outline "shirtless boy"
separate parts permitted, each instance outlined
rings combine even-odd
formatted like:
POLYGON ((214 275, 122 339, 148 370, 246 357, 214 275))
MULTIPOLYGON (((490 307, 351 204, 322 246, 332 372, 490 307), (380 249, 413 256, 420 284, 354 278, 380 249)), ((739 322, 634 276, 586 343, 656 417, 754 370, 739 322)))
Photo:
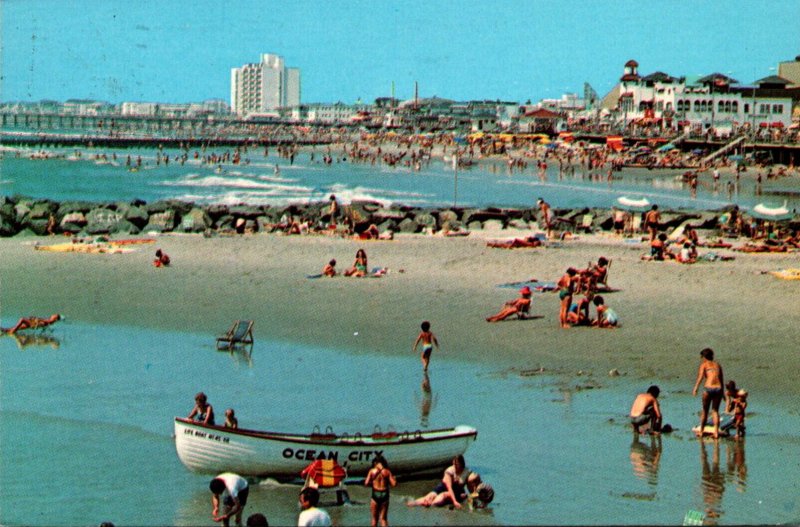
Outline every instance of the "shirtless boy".
POLYGON ((437 338, 430 330, 430 321, 423 321, 421 324, 421 331, 419 334, 412 347, 412 351, 416 353, 417 346, 422 343, 421 361, 422 361, 424 371, 427 371, 432 350, 435 344, 436 349, 439 350, 439 344, 437 338))
POLYGON ((634 401, 630 411, 630 421, 635 433, 640 433, 640 426, 649 422, 652 434, 658 434, 661 430, 662 416, 657 399, 660 393, 659 387, 655 385, 651 385, 646 392, 638 395, 634 401))

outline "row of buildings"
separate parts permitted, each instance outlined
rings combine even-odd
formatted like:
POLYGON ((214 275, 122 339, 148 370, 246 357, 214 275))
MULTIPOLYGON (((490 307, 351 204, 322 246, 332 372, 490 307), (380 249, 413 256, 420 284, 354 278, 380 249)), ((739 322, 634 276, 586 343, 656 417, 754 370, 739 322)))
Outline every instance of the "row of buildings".
POLYGON ((582 95, 568 94, 558 99, 542 100, 534 104, 509 101, 455 101, 438 97, 418 98, 403 101, 384 96, 371 103, 301 103, 300 69, 287 67, 282 56, 263 53, 258 62, 231 69, 230 105, 220 99, 188 104, 172 104, 141 102, 127 102, 117 105, 94 101, 72 100, 62 103, 51 101, 0 104, 0 113, 54 113, 84 115, 165 118, 201 118, 258 122, 279 122, 358 125, 370 128, 400 128, 424 132, 441 130, 468 131, 555 132, 582 127, 621 132, 632 130, 678 130, 689 128, 702 132, 731 133, 743 128, 789 128, 800 122, 800 57, 778 64, 777 74, 756 81, 750 85, 741 85, 737 80, 717 72, 695 79, 673 76, 659 71, 641 76, 636 60, 626 62, 618 83, 601 99, 587 82, 582 95))

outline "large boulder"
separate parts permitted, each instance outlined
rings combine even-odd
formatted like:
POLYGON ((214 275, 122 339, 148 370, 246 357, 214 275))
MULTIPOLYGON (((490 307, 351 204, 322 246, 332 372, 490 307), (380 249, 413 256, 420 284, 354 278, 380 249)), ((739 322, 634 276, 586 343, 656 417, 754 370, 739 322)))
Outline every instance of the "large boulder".
POLYGON ((39 201, 33 204, 28 213, 27 217, 32 220, 48 220, 51 215, 55 215, 59 208, 57 203, 49 200, 42 200, 44 201, 39 201))
POLYGON ((174 230, 177 223, 177 219, 175 211, 171 209, 169 209, 162 212, 151 213, 148 222, 142 230, 145 232, 170 232, 174 230))
POLYGON ((182 217, 181 222, 177 230, 184 232, 189 232, 198 233, 203 232, 212 225, 212 221, 209 215, 203 209, 196 207, 192 209, 182 217))
POLYGON ((20 229, 19 225, 16 223, 15 218, 1 214, 0 215, 0 236, 5 237, 14 236, 20 229))
POLYGON ((86 201, 65 201, 60 204, 58 210, 58 216, 61 217, 65 216, 71 213, 77 212, 85 215, 87 213, 97 205, 86 201))
POLYGON ((259 207, 255 206, 241 205, 237 205, 229 208, 229 214, 234 216, 243 218, 248 219, 254 219, 262 215, 263 215, 263 210, 259 207))
POLYGON ((127 234, 138 234, 142 231, 138 226, 131 222, 125 219, 121 219, 120 221, 115 224, 109 232, 112 234, 124 233, 127 234))
POLYGON ((85 231, 89 234, 93 235, 98 234, 106 234, 112 232, 118 222, 125 218, 120 212, 106 208, 95 208, 88 212, 86 216, 86 226, 85 231))
POLYGON ((124 212, 124 216, 125 220, 136 225, 141 229, 148 223, 150 215, 148 213, 145 207, 131 204, 126 206, 124 212))
MULTIPOLYGON (((424 212, 415 216, 413 220, 420 228, 436 230, 439 228, 439 223, 434 215, 428 212, 424 212)), ((406 220, 403 220, 397 225, 401 227, 406 220)), ((402 232, 408 232, 406 231, 401 229, 402 232)))
POLYGON ((415 219, 409 218, 404 218, 397 226, 397 231, 404 233, 415 233, 421 231, 422 227, 415 219))
POLYGON ((74 212, 70 212, 64 215, 59 225, 62 231, 75 233, 76 232, 80 232, 88 223, 86 216, 83 212, 76 211, 74 212))

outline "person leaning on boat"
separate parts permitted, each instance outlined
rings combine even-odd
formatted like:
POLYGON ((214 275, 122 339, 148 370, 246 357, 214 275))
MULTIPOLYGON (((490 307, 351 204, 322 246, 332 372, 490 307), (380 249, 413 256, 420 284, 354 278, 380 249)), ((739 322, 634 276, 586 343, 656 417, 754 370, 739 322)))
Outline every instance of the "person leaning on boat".
POLYGON ((205 425, 215 425, 213 406, 207 403, 207 396, 202 392, 198 392, 195 397, 195 405, 194 407, 188 416, 188 419, 192 419, 205 425))

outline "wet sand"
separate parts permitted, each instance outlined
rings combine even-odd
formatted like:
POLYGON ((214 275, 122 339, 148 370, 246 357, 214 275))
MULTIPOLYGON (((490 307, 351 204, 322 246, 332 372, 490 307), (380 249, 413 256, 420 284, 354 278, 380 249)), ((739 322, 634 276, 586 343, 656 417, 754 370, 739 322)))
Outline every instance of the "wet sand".
POLYGON ((641 262, 647 244, 633 244, 605 235, 582 236, 559 247, 508 250, 487 248, 486 240, 520 235, 512 231, 483 231, 461 238, 415 235, 399 236, 393 241, 362 242, 324 236, 259 235, 206 238, 190 235, 164 235, 128 254, 99 255, 34 251, 32 244, 64 242, 61 238, 13 238, 0 240, 0 306, 3 326, 13 325, 18 315, 62 313, 68 318, 93 323, 127 325, 220 334, 236 319, 254 319, 255 336, 364 353, 408 354, 422 320, 430 320, 443 348, 432 357, 433 368, 439 356, 523 369, 539 369, 566 376, 588 373, 605 376, 613 368, 646 384, 681 380, 690 391, 703 347, 713 347, 726 375, 759 396, 800 394, 793 377, 784 373, 800 369, 800 357, 796 352, 800 312, 797 303, 800 281, 783 281, 760 272, 800 266, 799 254, 744 254, 715 249, 717 253, 736 255, 734 261, 681 265, 674 262, 641 262), (608 283, 619 291, 605 295, 606 302, 619 313, 623 327, 613 330, 586 328, 559 329, 557 294, 534 293, 532 313, 544 318, 490 324, 483 320, 517 295, 516 289, 498 288, 497 284, 533 279, 555 282, 568 266, 582 267, 602 255, 612 259, 608 283), (339 270, 349 267, 359 246, 367 251, 370 267, 388 267, 388 274, 380 278, 305 278, 319 271, 330 258, 337 258, 339 270), (160 247, 172 257, 171 268, 154 268, 153 253, 160 247))

